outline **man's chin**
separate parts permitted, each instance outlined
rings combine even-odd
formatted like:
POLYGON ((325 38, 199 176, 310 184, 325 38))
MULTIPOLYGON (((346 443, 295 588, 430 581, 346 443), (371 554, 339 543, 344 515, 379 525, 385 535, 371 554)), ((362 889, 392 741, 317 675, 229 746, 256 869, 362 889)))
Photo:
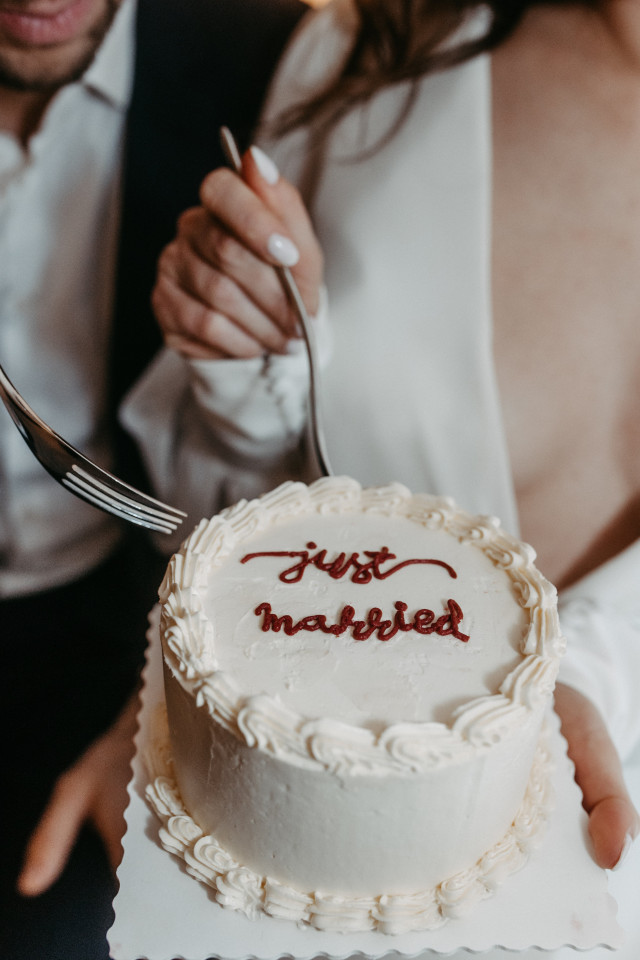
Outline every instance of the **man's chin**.
POLYGON ((0 50, 0 87, 17 91, 38 93, 51 93, 63 86, 79 79, 90 65, 95 56, 96 48, 92 48, 72 60, 68 57, 62 58, 54 56, 26 57, 4 57, 0 50))
POLYGON ((0 42, 0 87, 17 91, 46 93, 53 92, 63 86, 79 79, 91 64, 112 22, 120 4, 120 0, 106 0, 102 17, 86 35, 64 44, 24 48, 5 46, 0 42))

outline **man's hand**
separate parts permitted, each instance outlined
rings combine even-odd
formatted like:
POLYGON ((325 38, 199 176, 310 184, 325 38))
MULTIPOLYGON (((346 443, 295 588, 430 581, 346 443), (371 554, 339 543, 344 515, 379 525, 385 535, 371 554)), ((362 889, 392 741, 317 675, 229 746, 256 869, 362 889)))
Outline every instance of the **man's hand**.
POLYGON ((55 882, 63 870, 79 832, 85 822, 92 822, 102 839, 114 872, 122 857, 121 841, 124 831, 124 812, 127 802, 127 784, 130 778, 130 763, 134 752, 133 737, 135 733, 138 698, 136 693, 130 700, 112 727, 88 748, 75 764, 60 777, 55 786, 48 805, 28 844, 22 871, 18 880, 18 891, 25 896, 35 896, 42 893, 55 882))
POLYGON ((587 698, 572 688, 558 683, 555 698, 556 710, 561 719, 561 730, 567 741, 569 755, 575 766, 575 778, 583 793, 583 805, 589 816, 588 830, 593 844, 594 859, 602 868, 615 869, 640 829, 640 819, 632 803, 624 782, 621 763, 600 714, 587 698))

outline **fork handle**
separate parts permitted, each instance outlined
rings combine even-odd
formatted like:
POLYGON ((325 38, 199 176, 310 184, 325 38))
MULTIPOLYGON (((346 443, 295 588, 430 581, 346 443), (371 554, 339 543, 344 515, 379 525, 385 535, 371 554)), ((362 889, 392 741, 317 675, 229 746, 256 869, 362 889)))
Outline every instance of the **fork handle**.
MULTIPOLYGON (((326 444, 320 418, 319 401, 319 374, 316 341, 312 323, 303 301, 298 287, 288 267, 274 266, 275 270, 300 323, 309 361, 309 391, 311 426, 311 436, 314 452, 319 470, 325 477, 333 475, 326 449, 326 444)), ((242 176, 242 162, 240 153, 233 135, 227 127, 223 126, 220 130, 221 145, 230 165, 238 174, 242 176)))

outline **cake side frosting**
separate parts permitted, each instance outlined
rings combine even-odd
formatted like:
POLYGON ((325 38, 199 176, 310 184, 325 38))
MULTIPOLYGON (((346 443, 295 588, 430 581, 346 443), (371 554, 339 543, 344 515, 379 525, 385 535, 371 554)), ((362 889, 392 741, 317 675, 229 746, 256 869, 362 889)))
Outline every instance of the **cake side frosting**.
POLYGON ((147 748, 146 764, 153 777, 146 789, 147 800, 162 824, 159 835, 163 848, 183 861, 188 874, 212 889, 219 904, 242 913, 251 919, 257 919, 263 913, 271 917, 309 925, 319 930, 342 933, 375 930, 388 935, 397 935, 419 930, 432 930, 466 913, 480 900, 487 898, 512 874, 521 869, 540 840, 546 820, 553 806, 553 790, 549 782, 553 766, 545 732, 539 742, 524 797, 513 821, 504 836, 473 865, 433 887, 406 895, 383 895, 371 897, 332 896, 315 891, 305 892, 256 873, 234 859, 211 834, 206 834, 185 808, 174 773, 166 714, 164 710, 155 717, 153 737, 147 748))

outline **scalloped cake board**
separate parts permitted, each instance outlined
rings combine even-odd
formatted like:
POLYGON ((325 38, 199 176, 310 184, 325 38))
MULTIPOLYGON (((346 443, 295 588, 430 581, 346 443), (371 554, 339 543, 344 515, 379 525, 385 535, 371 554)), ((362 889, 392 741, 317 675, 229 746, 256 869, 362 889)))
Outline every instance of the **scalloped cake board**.
POLYGON ((128 808, 123 860, 118 872, 119 892, 114 902, 115 920, 108 937, 113 960, 208 960, 213 957, 228 960, 290 958, 306 960, 317 957, 346 958, 355 955, 371 958, 449 954, 461 949, 476 952, 494 949, 522 951, 531 948, 550 951, 567 945, 581 951, 600 946, 616 949, 625 942, 616 918, 616 905, 608 890, 606 873, 595 865, 587 848, 585 816, 564 741, 557 727, 552 740, 556 763, 554 782, 557 803, 541 842, 524 868, 505 882, 492 897, 475 905, 468 915, 434 931, 389 937, 381 933, 329 934, 265 916, 254 922, 239 913, 218 906, 208 888, 187 875, 182 864, 163 850, 158 839, 158 822, 143 797, 148 778, 141 757, 154 709, 163 697, 161 653, 155 625, 151 630, 128 808))

